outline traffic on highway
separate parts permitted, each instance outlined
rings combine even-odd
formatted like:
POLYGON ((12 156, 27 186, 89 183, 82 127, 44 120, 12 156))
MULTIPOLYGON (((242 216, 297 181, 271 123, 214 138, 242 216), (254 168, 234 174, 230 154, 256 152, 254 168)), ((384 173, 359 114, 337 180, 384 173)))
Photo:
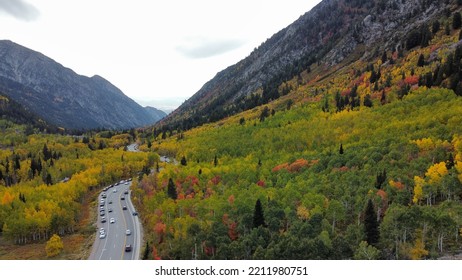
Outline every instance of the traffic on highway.
POLYGON ((130 193, 131 179, 127 179, 104 188, 98 197, 98 215, 96 236, 92 252, 89 259, 94 260, 139 260, 141 239, 141 228, 137 213, 134 208, 130 198, 130 193))

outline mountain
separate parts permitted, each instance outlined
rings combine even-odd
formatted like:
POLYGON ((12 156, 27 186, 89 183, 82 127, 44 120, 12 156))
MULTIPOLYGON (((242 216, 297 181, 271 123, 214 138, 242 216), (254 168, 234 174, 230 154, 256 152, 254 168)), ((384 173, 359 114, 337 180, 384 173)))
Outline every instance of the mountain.
POLYGON ((145 109, 145 111, 153 117, 151 118, 157 119, 155 120, 160 120, 167 116, 167 114, 163 111, 158 109, 151 106, 147 106, 143 108, 145 109))
POLYGON ((385 51, 392 52, 401 50, 406 47, 406 38, 413 31, 420 30, 426 24, 431 24, 432 20, 444 13, 449 13, 454 1, 421 0, 391 1, 341 0, 324 0, 289 26, 278 32, 253 51, 248 57, 220 72, 194 95, 160 123, 166 127, 184 129, 219 120, 278 98, 288 92, 291 88, 283 88, 282 84, 292 78, 311 71, 314 66, 323 66, 327 69, 322 75, 337 67, 342 67, 358 59, 368 59, 381 54, 385 51))
POLYGON ((55 125, 70 129, 81 129, 106 128, 111 129, 139 127, 152 124, 160 119, 147 112, 144 108, 125 95, 122 91, 100 76, 87 77, 80 75, 38 52, 29 49, 7 40, 2 40, 0 44, 0 91, 37 114, 43 117, 46 121, 55 125))
POLYGON ((28 131, 32 133, 34 127, 41 131, 45 131, 49 133, 55 133, 60 132, 58 128, 52 125, 48 124, 36 114, 30 111, 20 104, 8 98, 7 96, 0 93, 0 115, 2 120, 6 120, 18 124, 27 125, 32 129, 28 131))
POLYGON ((400 0, 329 0, 322 3, 254 51, 249 57, 221 72, 178 110, 156 126, 140 132, 141 143, 156 143, 155 149, 162 155, 182 162, 177 165, 166 165, 154 178, 159 179, 145 190, 145 200, 139 211, 148 215, 153 213, 152 204, 159 214, 144 227, 154 229, 145 233, 146 239, 153 240, 152 251, 156 259, 362 259, 417 259, 460 258, 462 213, 462 7, 462 1, 400 0), (168 191, 172 185, 175 191, 173 195, 168 191))

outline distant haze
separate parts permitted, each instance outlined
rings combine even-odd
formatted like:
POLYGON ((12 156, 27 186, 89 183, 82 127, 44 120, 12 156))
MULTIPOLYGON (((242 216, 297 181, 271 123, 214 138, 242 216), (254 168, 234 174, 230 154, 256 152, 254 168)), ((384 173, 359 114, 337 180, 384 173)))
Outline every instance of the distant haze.
POLYGON ((0 39, 7 39, 40 52, 82 75, 91 76, 97 74, 105 78, 142 105, 149 105, 167 111, 174 109, 200 89, 203 84, 214 77, 216 73, 244 58, 268 38, 294 21, 317 4, 319 0, 310 1, 302 0, 270 1, 257 0, 247 1, 242 0, 226 1, 201 0, 191 1, 186 0, 156 1, 135 0, 130 2, 119 0, 69 0, 65 1, 47 0, 34 1, 28 0, 0 0, 0 23, 3 27, 0 39))

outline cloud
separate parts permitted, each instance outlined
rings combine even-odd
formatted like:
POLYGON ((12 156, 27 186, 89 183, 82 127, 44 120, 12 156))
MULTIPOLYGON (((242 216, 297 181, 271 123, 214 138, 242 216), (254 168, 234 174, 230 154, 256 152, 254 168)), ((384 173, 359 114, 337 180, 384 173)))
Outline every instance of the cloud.
POLYGON ((0 12, 4 12, 16 18, 17 19, 27 21, 32 21, 38 18, 39 14, 39 11, 32 5, 23 1, 24 0, 0 0, 0 12))
POLYGON ((223 54, 238 48, 243 45, 243 41, 232 39, 216 39, 194 38, 189 38, 180 45, 176 47, 176 50, 183 55, 188 58, 197 59, 207 58, 223 54))

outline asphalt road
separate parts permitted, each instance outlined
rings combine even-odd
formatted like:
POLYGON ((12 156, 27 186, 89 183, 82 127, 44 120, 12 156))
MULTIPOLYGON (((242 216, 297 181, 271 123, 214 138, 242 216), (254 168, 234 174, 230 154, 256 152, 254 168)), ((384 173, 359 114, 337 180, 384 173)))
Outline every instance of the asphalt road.
POLYGON ((94 260, 138 260, 140 255, 141 229, 138 216, 133 216, 134 208, 130 199, 130 190, 131 182, 127 182, 127 184, 123 183, 110 188, 105 192, 107 197, 103 199, 103 192, 98 197, 98 216, 97 227, 95 230, 95 240, 92 252, 89 259, 94 260), (100 216, 101 209, 104 209, 106 222, 102 223, 102 216, 100 216), (100 239, 100 228, 104 228, 106 236, 100 239), (125 245, 132 245, 132 252, 125 252, 125 245), (101 199, 105 200, 104 205, 100 206, 101 199), (111 218, 115 219, 115 223, 110 223, 111 218), (131 233, 127 235, 126 230, 129 229, 131 233), (123 196, 126 200, 120 200, 123 196), (128 194, 123 193, 128 190, 128 194), (123 210, 124 205, 127 209, 123 210), (112 208, 112 212, 108 211, 112 208))

